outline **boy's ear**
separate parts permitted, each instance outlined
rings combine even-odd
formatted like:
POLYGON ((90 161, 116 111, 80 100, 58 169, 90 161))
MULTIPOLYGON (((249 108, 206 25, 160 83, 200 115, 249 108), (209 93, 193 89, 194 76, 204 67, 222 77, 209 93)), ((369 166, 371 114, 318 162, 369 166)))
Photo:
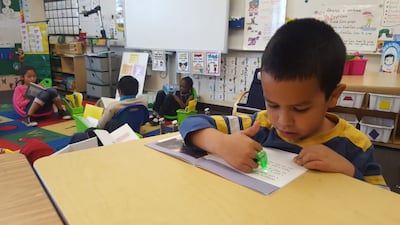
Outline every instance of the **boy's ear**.
POLYGON ((338 99, 339 99, 342 92, 346 89, 346 85, 341 83, 339 83, 332 93, 328 101, 328 107, 330 108, 334 108, 337 104, 338 99))

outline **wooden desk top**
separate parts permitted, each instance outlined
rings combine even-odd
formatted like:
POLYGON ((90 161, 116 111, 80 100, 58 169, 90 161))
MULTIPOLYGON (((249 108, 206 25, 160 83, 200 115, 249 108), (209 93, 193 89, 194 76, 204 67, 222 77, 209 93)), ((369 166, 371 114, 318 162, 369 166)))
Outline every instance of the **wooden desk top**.
POLYGON ((24 155, 18 153, 0 154, 0 219, 0 224, 5 224, 10 225, 14 224, 51 225, 63 224, 61 220, 37 178, 31 166, 24 155))
POLYGON ((167 155, 143 146, 143 144, 167 137, 164 135, 130 142, 43 158, 36 161, 35 168, 39 174, 68 223, 73 224, 139 224, 143 225, 172 224, 228 224, 232 225, 255 224, 308 224, 336 225, 340 224, 365 225, 374 224, 397 225, 400 220, 400 214, 396 206, 400 205, 400 195, 340 174, 324 173, 310 171, 271 195, 266 196, 203 170, 167 155))
POLYGON ((376 73, 372 73, 366 74, 362 76, 354 75, 345 75, 342 79, 342 83, 345 83, 347 86, 346 90, 353 91, 385 94, 400 95, 400 75, 396 74, 390 74, 380 73, 376 73))

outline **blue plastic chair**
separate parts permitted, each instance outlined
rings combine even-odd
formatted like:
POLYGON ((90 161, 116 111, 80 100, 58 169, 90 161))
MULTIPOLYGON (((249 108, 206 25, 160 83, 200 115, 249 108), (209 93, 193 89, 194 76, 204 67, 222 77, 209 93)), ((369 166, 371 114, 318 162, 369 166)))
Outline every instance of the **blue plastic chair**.
POLYGON ((126 106, 118 111, 112 118, 112 120, 107 123, 105 127, 105 129, 111 132, 126 123, 137 133, 140 133, 140 127, 149 121, 149 112, 147 107, 142 104, 132 104, 127 106, 126 106))
POLYGON ((252 113, 266 109, 265 102, 265 100, 263 96, 263 92, 260 77, 260 70, 261 69, 257 68, 254 73, 253 79, 249 90, 242 93, 241 94, 234 104, 232 112, 232 115, 237 115, 238 112, 248 113, 252 113), (242 102, 244 98, 247 94, 247 101, 244 103, 242 102))

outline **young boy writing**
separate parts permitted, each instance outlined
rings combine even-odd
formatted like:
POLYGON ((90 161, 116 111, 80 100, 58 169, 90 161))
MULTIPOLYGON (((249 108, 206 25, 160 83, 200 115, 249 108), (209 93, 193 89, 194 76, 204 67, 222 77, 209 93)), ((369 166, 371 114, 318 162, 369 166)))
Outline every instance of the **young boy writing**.
POLYGON ((195 146, 220 156, 232 166, 244 172, 250 172, 259 165, 254 160, 258 151, 264 146, 281 149, 299 154, 294 159, 295 163, 306 168, 329 172, 341 173, 374 184, 385 185, 379 164, 374 161, 374 148, 370 141, 364 134, 342 119, 326 111, 330 108, 335 107, 337 100, 346 86, 340 83, 342 76, 346 53, 346 49, 339 35, 328 25, 323 22, 313 19, 298 19, 283 25, 273 36, 266 47, 262 57, 261 78, 264 98, 268 109, 249 116, 236 117, 228 116, 213 116, 197 115, 186 119, 179 129, 187 145, 195 146))

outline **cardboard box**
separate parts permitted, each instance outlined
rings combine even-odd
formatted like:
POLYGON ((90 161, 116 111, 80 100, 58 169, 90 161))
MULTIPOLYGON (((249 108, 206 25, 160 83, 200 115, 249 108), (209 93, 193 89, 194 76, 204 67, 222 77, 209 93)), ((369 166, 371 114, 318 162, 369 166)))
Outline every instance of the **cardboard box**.
POLYGON ((55 48, 56 52, 57 55, 68 54, 72 54, 79 55, 84 53, 84 49, 82 43, 80 42, 70 42, 72 43, 64 44, 56 44, 55 48))

